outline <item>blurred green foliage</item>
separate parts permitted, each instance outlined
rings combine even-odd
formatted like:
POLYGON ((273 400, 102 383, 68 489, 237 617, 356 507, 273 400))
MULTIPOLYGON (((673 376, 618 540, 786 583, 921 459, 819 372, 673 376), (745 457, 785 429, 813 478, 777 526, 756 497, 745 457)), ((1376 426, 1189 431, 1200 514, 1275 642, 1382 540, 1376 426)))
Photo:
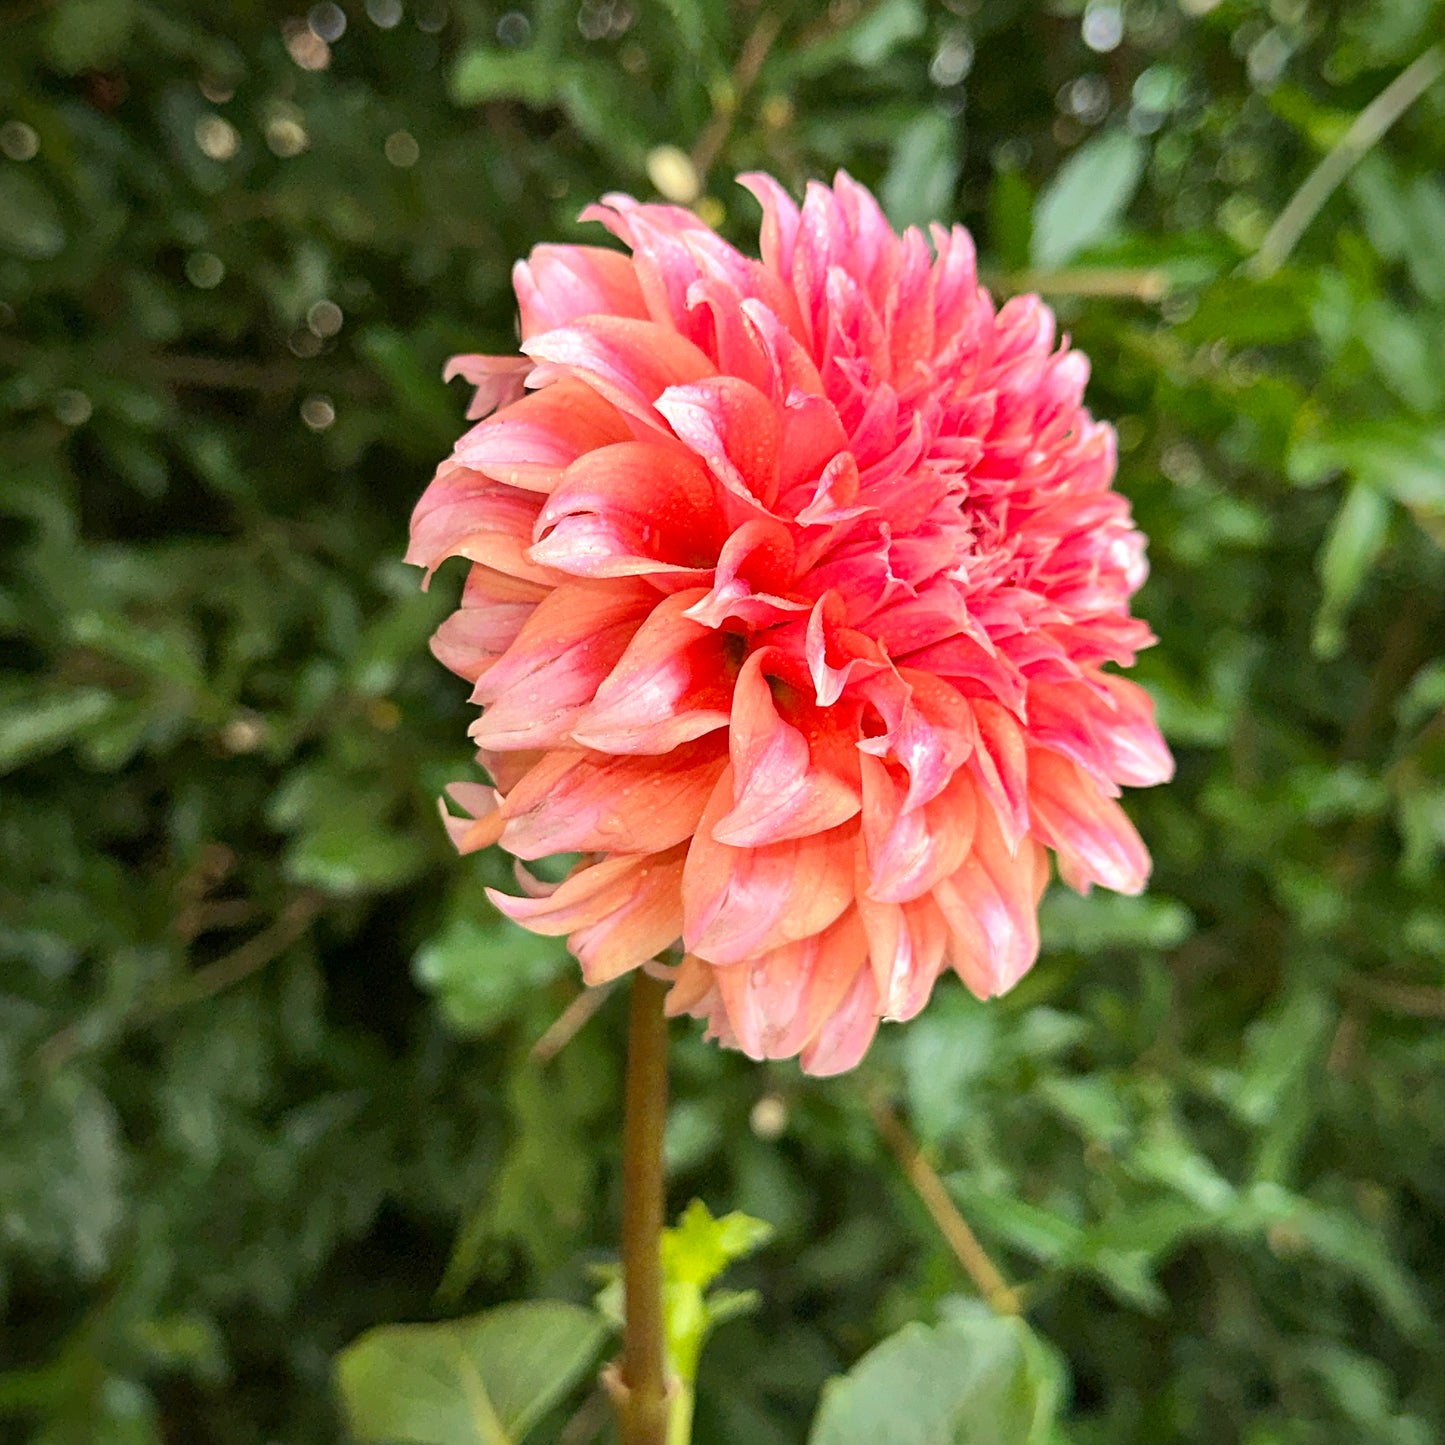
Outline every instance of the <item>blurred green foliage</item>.
MULTIPOLYGON (((545 1295, 585 1302, 616 1232, 622 1019, 614 1001, 547 1059, 530 1052, 578 989, 558 948, 503 924, 481 897, 507 860, 451 857, 432 800, 469 769, 464 692, 424 651, 456 576, 424 597, 399 561, 409 507, 461 424, 462 398, 437 380, 448 353, 511 347, 510 263, 540 239, 583 237, 576 212, 605 189, 685 191, 700 170, 703 212, 743 242, 756 216, 729 176, 763 166, 794 187, 841 164, 880 191, 896 220, 964 219, 999 291, 1041 286, 1094 362, 1093 406, 1119 424, 1122 484, 1152 540, 1153 575, 1139 602, 1164 641, 1140 666, 1180 760, 1176 783, 1128 801, 1158 862, 1148 897, 1046 900, 1046 957, 1010 998, 984 1008, 946 984, 919 1021, 886 1034, 858 1077, 822 1083, 718 1053, 679 1027, 668 1151, 674 1194, 766 1219, 774 1242, 729 1275, 762 1302, 710 1341, 699 1380, 699 1445, 802 1441, 821 1385, 909 1320, 925 1323, 886 1348, 945 1349, 963 1276, 871 1125, 868 1091, 889 1093, 1065 1367, 1060 1439, 1079 1445, 1426 1445, 1445 1436, 1445 989, 1445 83, 1428 88, 1365 154, 1272 275, 1248 264, 1290 197, 1361 112, 1445 30, 1440 0, 1106 0, 731 4, 718 0, 349 0, 293 13, 252 0, 4 0, 0 54, 0 859, 0 1439, 59 1445, 241 1445, 342 1440, 330 1359, 364 1329, 545 1295)), ((581 1442, 607 1427, 584 1385, 543 1420, 536 1438, 581 1442)))

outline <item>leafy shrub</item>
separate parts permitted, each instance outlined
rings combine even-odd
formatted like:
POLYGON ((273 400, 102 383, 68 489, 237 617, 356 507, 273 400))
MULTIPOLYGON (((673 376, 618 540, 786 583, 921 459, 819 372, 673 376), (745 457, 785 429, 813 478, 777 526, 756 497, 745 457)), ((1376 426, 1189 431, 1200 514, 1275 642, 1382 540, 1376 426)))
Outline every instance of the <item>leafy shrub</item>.
POLYGON ((468 768, 462 691, 424 652, 454 575, 423 596, 399 561, 410 504, 459 426, 462 402, 436 379, 448 353, 511 346, 510 262, 541 238, 583 237, 575 213, 604 189, 685 193, 740 237, 754 221, 730 174, 761 165, 793 185, 842 164, 880 192, 896 220, 964 219, 999 291, 1041 287, 1094 362, 1093 407, 1119 423, 1122 483, 1151 539, 1154 574, 1139 601, 1164 642, 1140 666, 1181 763, 1175 785, 1129 801, 1157 862, 1145 899, 1049 897, 1043 962, 1008 999, 983 1008, 951 988, 852 1078, 823 1084, 719 1054, 679 1028, 668 1148, 674 1192, 767 1219, 774 1243, 737 1271, 762 1308, 719 1332, 702 1364, 699 1441, 798 1441, 823 1383, 905 1322, 945 1315, 964 1278, 874 1127, 869 1100, 890 1097, 1069 1369, 1063 1437, 1076 1443, 1428 1442, 1445 1432, 1440 1239, 1445 1228, 1445 891, 1445 369, 1445 92, 1431 0, 1060 3, 756 5, 372 0, 292 15, 164 0, 13 3, 0 54, 0 550, 3 987, 0 998, 0 1289, 7 1318, 0 1412, 16 1440, 242 1444, 339 1439, 331 1356, 372 1324, 450 1316, 534 1293, 584 1300, 615 1235, 622 1018, 614 1000, 549 1059, 533 1048, 578 990, 558 948, 502 924, 480 894, 506 861, 451 857, 432 800, 468 768), (1355 158, 1354 120, 1383 90, 1397 114, 1302 228, 1274 226, 1320 157, 1355 158))

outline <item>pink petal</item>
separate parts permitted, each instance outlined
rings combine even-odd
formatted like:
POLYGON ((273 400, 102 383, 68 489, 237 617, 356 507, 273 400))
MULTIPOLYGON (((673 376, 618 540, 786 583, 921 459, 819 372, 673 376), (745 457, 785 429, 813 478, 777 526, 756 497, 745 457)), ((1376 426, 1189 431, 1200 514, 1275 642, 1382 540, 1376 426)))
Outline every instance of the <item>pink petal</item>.
POLYGON ((867 942, 857 915, 850 909, 823 932, 786 944, 749 962, 719 966, 711 971, 739 1049, 755 1059, 792 1057, 802 1050, 844 1002, 857 975, 866 966, 867 942))
POLYGON ((859 969, 846 996, 802 1054, 800 1062, 804 1072, 817 1077, 833 1076, 851 1070, 860 1062, 876 1034, 880 1017, 880 1010, 877 987, 871 970, 865 967, 859 969))
POLYGON ((867 935, 870 964, 879 1000, 879 1011, 884 1018, 901 1021, 914 1017, 927 1001, 943 965, 950 932, 942 912, 931 897, 925 896, 900 904, 876 902, 860 893, 857 907, 867 935))
POLYGON ((536 521, 537 541, 528 554, 535 563, 574 575, 599 578, 652 574, 706 572, 716 558, 721 536, 708 475, 683 449, 629 440, 587 452, 567 469, 562 482, 543 507, 536 521))
POLYGON ((711 590, 688 609, 687 616, 707 627, 720 628, 729 618, 764 627, 794 612, 806 611, 808 603, 785 596, 792 582, 796 554, 791 534, 784 526, 770 520, 759 518, 744 522, 727 538, 718 557, 711 590))
POLYGON ((1072 762, 1053 752, 1031 749, 1029 753, 1029 788, 1036 835, 1058 854, 1062 876, 1074 889, 1085 893, 1092 881, 1118 892, 1135 895, 1144 889, 1151 867, 1148 851, 1120 806, 1101 792, 1098 784, 1072 762))
POLYGON ((760 240, 761 261, 769 271, 785 277, 791 275, 800 219, 798 207, 773 177, 761 172, 740 174, 737 181, 756 197, 763 208, 764 216, 760 240))
POLYGON ((594 702, 572 727, 572 739, 586 747, 610 753, 643 754, 665 753, 690 740, 727 725, 739 653, 732 636, 701 626, 684 613, 705 594, 698 588, 668 596, 655 607, 597 690, 594 702))
POLYGON ((671 386, 690 383, 711 374, 714 365, 703 352, 675 332, 658 323, 599 314, 529 339, 522 348, 535 360, 548 363, 558 375, 570 375, 584 381, 609 402, 648 427, 661 430, 663 425, 653 404, 671 386))
POLYGON ((487 896, 500 911, 533 932, 547 936, 569 935, 569 946, 582 964, 584 977, 589 984, 603 983, 646 962, 676 941, 682 923, 679 890, 683 853, 679 847, 668 852, 615 858, 579 868, 545 898, 515 898, 487 888, 487 896))
POLYGON ((459 854, 467 854, 495 844, 501 834, 504 821, 498 809, 498 796, 493 789, 480 784, 462 782, 449 785, 446 792, 464 811, 467 816, 458 817, 449 811, 444 800, 439 800, 441 818, 450 839, 459 854))
POLYGON ((888 731, 859 745, 864 751, 896 759, 908 775, 909 785, 904 808, 913 810, 937 796, 972 752, 977 729, 969 703, 954 689, 935 676, 910 669, 895 669, 866 679, 860 689, 882 716, 888 731))
POLYGON ((523 395, 527 377, 534 367, 528 357, 473 355, 452 356, 444 369, 443 380, 449 381, 460 375, 476 388, 466 414, 469 421, 484 417, 498 408, 510 404, 523 395))
POLYGON ((711 999, 716 999, 713 967, 691 954, 685 954, 672 976, 672 986, 666 998, 664 1009, 669 1018, 685 1014, 700 1016, 699 1010, 706 1009, 711 999))
POLYGON ((592 449, 631 438, 631 430, 617 409, 580 381, 565 377, 512 403, 496 415, 478 424, 458 441, 454 456, 465 466, 518 488, 549 493, 557 485, 565 468, 592 449))
POLYGON ((904 807, 905 787, 891 775, 888 766, 867 754, 861 754, 862 773, 863 835, 867 865, 867 896, 880 902, 903 903, 923 896, 937 883, 956 872, 968 856, 974 834, 977 811, 975 783, 964 769, 955 773, 939 796, 911 809, 904 807))
POLYGON ((712 835, 713 826, 734 804, 732 769, 718 782, 690 847, 684 877, 684 939, 689 949, 713 964, 733 964, 823 930, 847 908, 853 893, 853 834, 846 825, 827 832, 753 848, 735 848, 717 841, 712 835))
POLYGON ((748 510, 769 508, 777 497, 780 433, 778 413, 765 395, 738 377, 714 377, 669 388, 657 402, 657 410, 667 419, 676 435, 700 458, 727 491, 747 505, 748 510))
POLYGON ((526 558, 541 499, 449 461, 440 468, 413 511, 410 542, 405 561, 433 572, 448 556, 463 556, 511 575, 545 583, 554 580, 552 575, 526 558))
POLYGON ((648 315, 632 260, 621 252, 588 246, 543 244, 535 247, 526 262, 518 262, 513 270, 513 282, 519 303, 523 340, 583 318, 604 313, 643 319, 648 315))
POLYGON ((1112 674, 1098 673, 1095 679, 1111 695, 1115 710, 1112 718, 1101 718, 1097 727, 1111 775, 1116 782, 1129 786, 1150 786, 1169 781, 1174 776, 1174 760, 1156 725, 1152 700, 1140 685, 1112 674))
POLYGON ((505 826, 500 839, 515 856, 531 860, 562 852, 644 853, 668 849, 689 840, 728 759, 720 741, 705 739, 683 746, 662 758, 649 756, 615 758, 595 752, 561 749, 549 752, 508 794, 501 808, 505 826))
POLYGON ((487 708, 471 733, 481 747, 496 749, 546 747, 560 743, 625 650, 651 609, 657 594, 642 581, 629 580, 604 587, 574 582, 557 589, 540 603, 506 653, 479 680, 473 696, 487 708))
MULTIPOLYGON (((804 733, 781 717, 764 671, 773 655, 767 647, 750 655, 738 675, 733 697, 729 737, 733 777, 733 807, 711 827, 714 840, 737 848, 751 848, 813 835, 838 826, 859 813, 860 797, 856 788, 822 764, 804 733)), ((816 728, 821 718, 810 718, 816 728)))
POLYGON ((512 602, 463 607, 443 621, 431 641, 432 654, 452 671, 474 683, 514 641, 537 605, 532 602, 512 602))
POLYGON ((966 985, 981 999, 1008 992, 1033 964, 1039 948, 1036 905, 1048 877, 1047 856, 1040 844, 1029 838, 1015 853, 1010 853, 993 810, 983 807, 979 812, 973 850, 968 860, 952 877, 936 886, 932 894, 950 929, 949 960, 966 985))
POLYGON ((975 698, 970 705, 976 726, 976 744, 970 756, 971 767, 983 797, 993 809, 1010 852, 1015 850, 1029 827, 1029 801, 1025 736, 1020 724, 1005 707, 982 698, 975 698))

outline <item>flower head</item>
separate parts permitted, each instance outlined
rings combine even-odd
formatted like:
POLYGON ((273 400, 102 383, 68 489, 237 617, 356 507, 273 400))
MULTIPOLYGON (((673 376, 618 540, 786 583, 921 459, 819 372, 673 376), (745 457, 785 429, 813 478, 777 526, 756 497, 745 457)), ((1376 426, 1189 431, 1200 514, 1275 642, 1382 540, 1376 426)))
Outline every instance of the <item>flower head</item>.
POLYGON ((1081 406, 1088 361, 1056 338, 1052 312, 1032 295, 996 306, 977 282, 973 244, 963 228, 894 234, 868 191, 843 174, 796 205, 769 176, 742 178, 764 207, 760 261, 744 256, 685 210, 614 196, 587 210, 631 250, 541 245, 514 272, 525 360, 459 357, 451 368, 477 385, 475 419, 416 507, 409 560, 430 569, 454 554, 472 562, 461 603, 435 636, 436 656, 475 685, 473 736, 495 785, 455 784, 447 826, 463 852, 498 841, 521 860, 576 850, 585 860, 555 888, 523 875, 525 897, 493 896, 498 908, 534 932, 567 936, 589 983, 615 978, 681 941, 668 1007, 707 1018, 716 1037, 756 1058, 795 1056, 817 1075, 853 1067, 883 1020, 913 1016, 946 966, 983 998, 1006 991, 1031 967, 1038 949, 1036 910, 1054 852, 1066 883, 1138 892, 1148 876, 1149 855, 1116 800, 1120 786, 1162 782, 1173 768, 1143 690, 1112 672, 1154 639, 1127 606, 1145 576, 1144 541, 1114 490, 1115 434, 1081 406))

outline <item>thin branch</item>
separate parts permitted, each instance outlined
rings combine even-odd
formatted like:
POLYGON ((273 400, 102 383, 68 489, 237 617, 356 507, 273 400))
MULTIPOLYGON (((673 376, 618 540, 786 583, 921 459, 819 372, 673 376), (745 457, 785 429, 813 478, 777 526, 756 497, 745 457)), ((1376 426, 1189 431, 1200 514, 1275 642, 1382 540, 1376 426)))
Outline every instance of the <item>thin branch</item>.
POLYGON ((1419 56, 1359 113, 1344 135, 1311 172, 1272 225, 1248 266, 1255 277, 1268 277, 1280 268, 1318 213, 1353 168, 1386 132, 1445 72, 1445 44, 1436 44, 1419 56))
MULTIPOLYGON (((155 1021, 175 1009, 209 998, 231 987, 265 967, 306 932, 324 904, 323 895, 309 891, 296 896, 271 925, 223 957, 199 969, 151 999, 142 1001, 121 1021, 121 1032, 155 1021)), ((85 1041, 79 1022, 66 1025, 41 1044, 35 1054, 36 1065, 52 1071, 69 1062, 85 1041)))
POLYGON ((721 151, 745 96, 756 81, 781 28, 781 14, 766 8, 744 43, 731 76, 727 104, 717 103, 710 118, 693 147, 691 158, 699 177, 704 178, 721 151))
POLYGON ((1000 1315, 1021 1315, 1023 1310, 1019 1292, 1008 1284, 962 1216, 938 1174, 928 1162, 899 1118, 880 1096, 870 1100, 870 1109, 880 1134, 896 1157, 906 1176, 954 1254, 986 1302, 1000 1315))
POLYGON ((1170 277, 1163 268, 1096 268, 1080 267, 1051 272, 1024 271, 986 279, 993 288, 1015 294, 1032 292, 1044 296, 1069 296, 1128 299, 1157 304, 1170 291, 1170 277))
POLYGON ((1364 1001, 1382 1010, 1409 1017, 1438 1020, 1445 1019, 1445 988, 1379 976, 1352 976, 1346 982, 1346 987, 1364 1001))
POLYGON ((162 994, 140 1016, 145 1022, 173 1010, 203 1000, 232 987, 266 966, 306 932, 323 907, 323 895, 309 890, 299 894, 283 909, 274 922, 254 937, 214 962, 194 971, 162 994))
POLYGON ((555 1057, 595 1015, 608 998, 613 986, 609 983, 583 988, 531 1047, 530 1057, 538 1063, 545 1064, 555 1057))

